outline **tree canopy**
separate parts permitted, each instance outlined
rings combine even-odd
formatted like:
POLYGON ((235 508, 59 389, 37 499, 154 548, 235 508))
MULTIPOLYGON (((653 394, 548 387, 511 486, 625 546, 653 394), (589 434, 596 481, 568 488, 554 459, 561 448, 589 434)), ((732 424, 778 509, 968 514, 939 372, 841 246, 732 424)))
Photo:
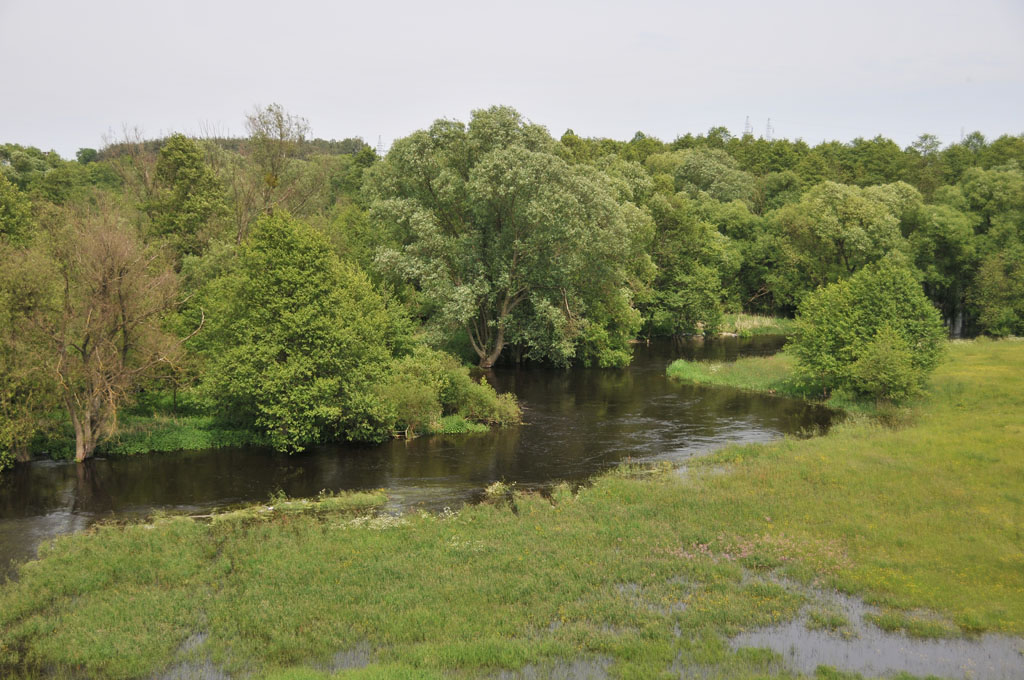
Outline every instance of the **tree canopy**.
POLYGON ((499 107, 475 112, 468 126, 443 120, 394 144, 386 160, 370 178, 369 188, 375 198, 372 215, 393 241, 378 254, 378 264, 415 284, 425 319, 444 328, 463 328, 482 368, 493 366, 509 342, 520 346, 528 356, 564 364, 577 356, 603 364, 620 363, 627 359, 626 344, 641 320, 629 302, 634 290, 644 285, 652 270, 644 248, 651 232, 650 220, 632 204, 617 201, 611 179, 594 168, 572 166, 555 154, 556 145, 544 129, 527 123, 512 109, 499 107))

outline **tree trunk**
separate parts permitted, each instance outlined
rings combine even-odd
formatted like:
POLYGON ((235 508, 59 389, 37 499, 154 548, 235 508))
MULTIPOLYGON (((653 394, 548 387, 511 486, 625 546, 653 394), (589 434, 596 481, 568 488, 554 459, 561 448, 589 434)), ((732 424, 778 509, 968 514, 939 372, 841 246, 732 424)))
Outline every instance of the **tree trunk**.
POLYGON ((27 444, 19 444, 14 447, 15 460, 19 462, 27 462, 31 461, 31 454, 27 444))
POLYGON ((488 369, 492 368, 494 364, 500 356, 504 346, 504 344, 499 334, 499 339, 496 341, 494 350, 489 354, 481 358, 479 365, 479 368, 484 369, 488 369))
POLYGON ((964 316, 963 312, 964 308, 963 302, 961 298, 958 294, 956 299, 954 317, 952 325, 952 338, 957 339, 962 338, 964 316))
POLYGON ((96 425, 91 414, 87 412, 80 414, 76 412, 73 408, 69 408, 71 411, 76 440, 76 449, 75 458, 76 462, 82 462, 86 459, 92 457, 96 446, 96 425))
POLYGON ((482 356, 479 365, 480 369, 490 369, 498 359, 505 345, 503 323, 502 325, 503 317, 498 324, 498 331, 493 350, 488 354, 482 356))

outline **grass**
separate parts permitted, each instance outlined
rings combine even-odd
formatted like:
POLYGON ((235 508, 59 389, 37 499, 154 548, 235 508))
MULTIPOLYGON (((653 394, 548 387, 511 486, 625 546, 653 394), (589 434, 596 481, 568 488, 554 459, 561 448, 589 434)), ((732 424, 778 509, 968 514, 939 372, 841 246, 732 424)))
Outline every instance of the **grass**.
POLYGON ((790 335, 794 332, 795 323, 793 319, 752 314, 740 313, 723 314, 720 332, 734 334, 744 337, 748 337, 756 335, 790 335))
POLYGON ((427 434, 451 434, 484 433, 489 432, 491 428, 487 424, 474 422, 459 414, 450 414, 452 415, 442 416, 438 423, 427 428, 427 434))
POLYGON ((730 387, 770 393, 800 398, 808 396, 807 390, 802 388, 792 377, 795 360, 783 351, 768 357, 741 357, 731 362, 714 362, 675 360, 667 369, 667 376, 677 380, 698 384, 730 387))
MULTIPOLYGON (((0 591, 0 673, 27 677, 45 670, 69 676, 123 678, 152 675, 198 657, 228 672, 275 678, 472 678, 528 667, 547 675, 572 659, 605 666, 618 678, 678 677, 681 671, 726 678, 789 677, 780 657, 766 650, 731 649, 726 640, 739 630, 793 619, 808 600, 786 580, 859 595, 882 609, 876 625, 927 637, 996 631, 1024 635, 1024 342, 955 343, 910 424, 898 430, 855 418, 822 437, 729 448, 694 462, 682 477, 670 468, 619 468, 576 492, 563 485, 546 497, 494 487, 486 502, 455 513, 378 516, 364 514, 382 499, 376 494, 330 506, 284 499, 207 522, 165 516, 145 525, 105 526, 57 539, 0 591), (323 671, 337 653, 363 647, 371 650, 364 669, 323 671)), ((843 622, 824 610, 815 625, 840 628, 843 622)), ((819 677, 852 677, 825 668, 819 677)))
POLYGON ((177 416, 160 413, 151 416, 125 415, 120 417, 118 432, 111 438, 103 441, 96 452, 101 455, 126 456, 152 452, 165 452, 254 445, 268 445, 266 438, 259 433, 250 430, 225 427, 212 416, 191 415, 177 416))
POLYGON ((881 404, 865 401, 843 391, 835 390, 824 400, 822 388, 797 377, 794 370, 796 365, 795 359, 784 350, 773 355, 765 357, 741 357, 731 362, 674 360, 665 371, 669 377, 678 381, 711 386, 720 386, 765 393, 823 403, 833 408, 856 414, 870 416, 885 422, 897 423, 911 416, 907 409, 889 404, 881 404))

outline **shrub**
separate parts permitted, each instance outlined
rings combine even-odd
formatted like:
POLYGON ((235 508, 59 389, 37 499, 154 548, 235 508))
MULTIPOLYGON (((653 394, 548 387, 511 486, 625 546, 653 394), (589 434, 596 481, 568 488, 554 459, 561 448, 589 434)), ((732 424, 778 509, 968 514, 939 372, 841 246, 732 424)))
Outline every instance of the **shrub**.
POLYGON ((920 392, 923 381, 922 371, 914 365, 912 351, 905 339, 887 323, 877 331, 875 338, 867 345, 861 355, 850 368, 851 387, 859 395, 873 397, 876 401, 901 402, 913 397, 920 392))
POLYGON ((276 449, 298 451, 308 444, 335 440, 378 441, 388 434, 383 406, 371 398, 376 384, 386 376, 395 345, 403 342, 395 314, 362 271, 337 259, 325 237, 306 224, 280 213, 259 219, 229 272, 210 283, 206 290, 208 328, 201 337, 205 362, 201 388, 218 416, 232 427, 254 428, 265 434, 276 449))
POLYGON ((791 349, 802 377, 829 390, 840 388, 895 401, 906 399, 918 390, 942 357, 945 333, 938 312, 926 298, 920 284, 904 258, 894 252, 877 263, 865 267, 848 279, 819 289, 807 296, 800 305, 791 349))
POLYGON ((513 395, 507 394, 498 395, 493 388, 482 379, 478 383, 470 377, 469 369, 452 355, 423 346, 417 346, 411 354, 397 359, 392 364, 389 378, 378 387, 377 396, 389 407, 394 427, 409 434, 425 431, 449 432, 475 430, 470 425, 460 426, 457 420, 447 416, 460 416, 464 422, 509 425, 519 421, 520 411, 513 395))

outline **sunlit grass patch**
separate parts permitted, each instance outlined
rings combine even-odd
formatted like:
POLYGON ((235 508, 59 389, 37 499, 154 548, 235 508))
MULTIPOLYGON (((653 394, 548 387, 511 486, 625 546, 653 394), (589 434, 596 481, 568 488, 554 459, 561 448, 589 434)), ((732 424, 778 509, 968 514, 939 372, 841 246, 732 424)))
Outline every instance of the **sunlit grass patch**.
POLYGON ((787 318, 743 313, 727 313, 722 315, 722 322, 720 328, 721 332, 739 335, 741 337, 748 337, 756 335, 791 335, 795 328, 795 320, 787 318))
POLYGON ((690 361, 682 359, 672 362, 667 369, 668 376, 679 381, 705 385, 724 386, 796 397, 807 397, 807 390, 801 387, 793 378, 795 360, 784 351, 768 357, 741 357, 735 361, 727 362, 690 361))

